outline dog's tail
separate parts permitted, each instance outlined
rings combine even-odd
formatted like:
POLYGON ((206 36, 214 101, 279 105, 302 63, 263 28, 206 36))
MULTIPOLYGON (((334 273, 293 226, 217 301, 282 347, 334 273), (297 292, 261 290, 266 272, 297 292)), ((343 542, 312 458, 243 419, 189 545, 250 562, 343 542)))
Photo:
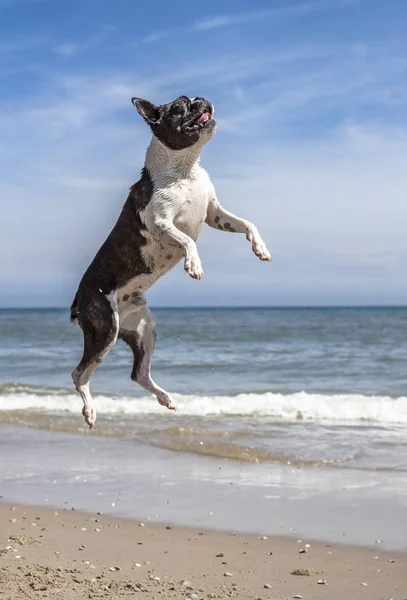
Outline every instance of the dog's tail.
POLYGON ((70 319, 72 323, 78 323, 79 310, 78 301, 78 294, 77 292, 70 308, 70 319))

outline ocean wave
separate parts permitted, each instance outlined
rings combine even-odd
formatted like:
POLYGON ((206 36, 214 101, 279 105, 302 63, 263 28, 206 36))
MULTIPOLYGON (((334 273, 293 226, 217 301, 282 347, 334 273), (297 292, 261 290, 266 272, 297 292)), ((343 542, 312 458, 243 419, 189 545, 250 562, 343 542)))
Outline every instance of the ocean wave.
MULTIPOLYGON (((227 416, 268 417, 277 421, 290 422, 301 420, 308 421, 341 423, 392 424, 407 425, 407 397, 392 398, 387 396, 368 396, 356 394, 326 395, 303 392, 288 394, 267 392, 263 393, 242 393, 235 396, 218 396, 174 395, 179 414, 193 416, 227 416)), ((81 401, 78 395, 70 393, 66 390, 39 388, 33 386, 17 384, 0 386, 0 411, 45 411, 55 413, 77 413, 81 406, 81 401)), ((95 393, 94 400, 99 414, 131 416, 147 414, 163 414, 163 410, 152 396, 136 398, 122 396, 112 397, 95 393)))

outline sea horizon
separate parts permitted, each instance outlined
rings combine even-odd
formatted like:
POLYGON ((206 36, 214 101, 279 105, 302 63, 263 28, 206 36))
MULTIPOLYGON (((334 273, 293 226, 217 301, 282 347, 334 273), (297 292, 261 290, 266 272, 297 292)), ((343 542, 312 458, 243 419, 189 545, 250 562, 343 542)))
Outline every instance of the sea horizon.
MULTIPOLYGON (((233 305, 221 304, 219 305, 149 305, 150 310, 190 310, 188 309, 201 310, 213 309, 220 310, 224 309, 243 310, 259 309, 270 310, 315 310, 319 309, 323 310, 328 309, 350 309, 354 310, 365 309, 407 309, 407 304, 320 304, 305 304, 293 305, 289 304, 281 305, 233 305)), ((48 306, 44 305, 38 306, 0 306, 0 310, 6 311, 19 310, 69 310, 70 303, 66 305, 60 306, 48 306)))

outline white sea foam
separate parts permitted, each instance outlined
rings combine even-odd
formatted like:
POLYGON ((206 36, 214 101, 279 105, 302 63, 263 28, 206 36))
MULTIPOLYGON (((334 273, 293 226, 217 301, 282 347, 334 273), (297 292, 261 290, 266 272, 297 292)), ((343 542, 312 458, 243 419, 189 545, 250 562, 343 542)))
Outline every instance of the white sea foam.
MULTIPOLYGON (((383 396, 367 396, 355 394, 341 395, 322 395, 303 392, 286 395, 268 392, 259 394, 253 393, 243 393, 236 396, 202 396, 174 395, 180 414, 196 416, 224 415, 269 417, 279 421, 288 422, 300 419, 307 421, 326 421, 340 424, 353 422, 366 423, 407 425, 407 397, 394 398, 383 396)), ((79 396, 60 390, 49 390, 15 386, 12 390, 9 386, 0 390, 0 411, 25 410, 77 413, 81 405, 79 396)), ((99 414, 119 414, 124 415, 163 414, 163 408, 159 406, 153 397, 130 398, 125 396, 113 398, 103 395, 95 395, 95 404, 99 414)))

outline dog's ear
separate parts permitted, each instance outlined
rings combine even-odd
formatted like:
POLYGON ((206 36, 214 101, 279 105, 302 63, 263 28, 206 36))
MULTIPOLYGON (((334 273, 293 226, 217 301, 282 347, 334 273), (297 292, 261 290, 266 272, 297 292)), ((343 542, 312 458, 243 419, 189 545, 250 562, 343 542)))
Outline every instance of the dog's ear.
POLYGON ((132 104, 143 118, 149 125, 156 124, 160 121, 160 113, 159 108, 152 103, 146 100, 139 98, 132 98, 132 104))

